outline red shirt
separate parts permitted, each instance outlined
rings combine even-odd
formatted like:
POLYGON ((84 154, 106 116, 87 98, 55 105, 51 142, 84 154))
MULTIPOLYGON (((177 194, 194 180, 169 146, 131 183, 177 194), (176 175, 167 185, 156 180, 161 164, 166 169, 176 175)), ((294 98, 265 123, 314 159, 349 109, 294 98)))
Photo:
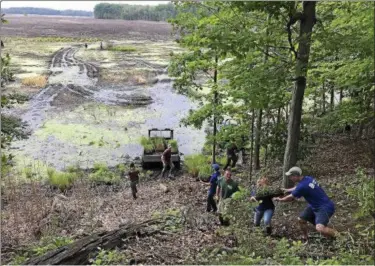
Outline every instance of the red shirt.
POLYGON ((165 161, 168 162, 170 161, 171 157, 171 149, 167 148, 169 149, 166 149, 163 153, 163 155, 162 155, 165 161))

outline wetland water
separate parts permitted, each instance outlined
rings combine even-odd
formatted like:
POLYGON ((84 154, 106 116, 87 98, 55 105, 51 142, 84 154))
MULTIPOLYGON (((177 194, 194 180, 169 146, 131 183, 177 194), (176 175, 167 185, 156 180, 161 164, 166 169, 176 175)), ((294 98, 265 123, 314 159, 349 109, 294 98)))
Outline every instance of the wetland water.
POLYGON ((156 78, 160 81, 151 86, 106 85, 98 82, 99 68, 94 64, 77 59, 75 55, 79 47, 68 47, 59 50, 54 56, 50 68, 51 74, 48 81, 48 85, 23 106, 10 111, 20 116, 28 124, 32 135, 27 139, 13 142, 11 148, 13 154, 17 155, 17 165, 21 168, 29 166, 42 169, 49 165, 62 171, 66 166, 79 164, 83 168, 91 168, 95 162, 105 163, 109 166, 114 166, 141 156, 142 150, 139 140, 141 136, 146 136, 149 128, 171 128, 175 130, 175 137, 179 144, 180 151, 185 155, 199 152, 203 145, 205 137, 204 129, 198 130, 188 127, 179 126, 179 121, 196 105, 186 97, 175 92, 172 87, 172 81, 166 78, 166 69, 156 78))

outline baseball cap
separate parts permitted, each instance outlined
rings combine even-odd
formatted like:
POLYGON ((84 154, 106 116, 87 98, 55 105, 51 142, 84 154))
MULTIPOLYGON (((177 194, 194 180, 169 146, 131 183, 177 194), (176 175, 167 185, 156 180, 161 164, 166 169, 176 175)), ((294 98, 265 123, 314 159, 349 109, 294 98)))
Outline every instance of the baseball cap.
POLYGON ((219 170, 220 168, 218 164, 213 164, 212 167, 215 171, 219 170))
POLYGON ((290 176, 294 175, 294 176, 298 175, 298 176, 302 175, 302 171, 299 167, 295 166, 295 167, 290 168, 288 172, 285 173, 286 176, 290 176))

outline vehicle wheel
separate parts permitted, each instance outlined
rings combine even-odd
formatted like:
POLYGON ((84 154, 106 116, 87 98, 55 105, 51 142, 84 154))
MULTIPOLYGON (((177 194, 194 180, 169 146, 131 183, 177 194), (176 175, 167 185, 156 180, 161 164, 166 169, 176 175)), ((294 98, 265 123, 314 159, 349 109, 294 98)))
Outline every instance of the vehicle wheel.
POLYGON ((176 169, 180 170, 181 166, 180 160, 174 163, 176 169))

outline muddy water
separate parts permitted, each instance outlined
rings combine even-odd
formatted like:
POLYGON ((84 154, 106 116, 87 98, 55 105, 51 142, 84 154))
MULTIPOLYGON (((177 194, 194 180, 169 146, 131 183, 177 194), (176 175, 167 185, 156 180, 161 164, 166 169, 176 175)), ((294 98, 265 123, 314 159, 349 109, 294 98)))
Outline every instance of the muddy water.
POLYGON ((49 79, 49 85, 32 99, 27 106, 23 106, 21 116, 23 120, 29 123, 32 134, 29 139, 12 142, 12 151, 17 157, 19 169, 29 166, 34 168, 43 174, 47 165, 60 169, 77 164, 84 168, 91 168, 95 162, 102 162, 112 166, 134 159, 142 155, 142 148, 139 144, 139 140, 142 135, 146 136, 148 128, 175 128, 175 137, 178 141, 180 150, 185 155, 198 152, 203 146, 205 135, 203 130, 198 130, 188 127, 179 127, 180 120, 188 113, 189 109, 197 107, 189 99, 174 92, 171 81, 167 77, 165 71, 158 77, 159 82, 148 88, 118 86, 106 87, 97 87, 97 80, 98 70, 95 65, 78 60, 74 56, 78 48, 63 48, 54 56, 50 69, 52 73, 49 79), (64 108, 59 102, 75 101, 85 99, 69 108, 64 108))

